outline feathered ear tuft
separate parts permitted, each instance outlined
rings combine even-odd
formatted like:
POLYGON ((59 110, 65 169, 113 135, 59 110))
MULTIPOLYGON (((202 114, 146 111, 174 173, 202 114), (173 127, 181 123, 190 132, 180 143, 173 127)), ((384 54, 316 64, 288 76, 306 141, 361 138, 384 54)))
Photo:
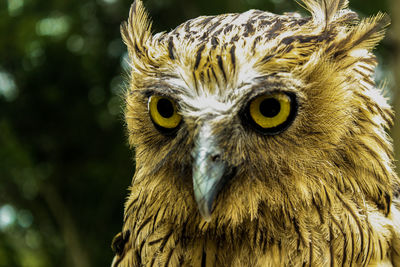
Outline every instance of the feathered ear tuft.
POLYGON ((129 17, 127 22, 122 23, 121 28, 121 33, 124 43, 128 46, 129 54, 131 58, 137 57, 138 58, 142 58, 142 56, 146 55, 146 43, 152 40, 151 27, 151 22, 141 0, 135 0, 130 9, 129 17))
POLYGON ((379 12, 376 16, 364 19, 357 25, 350 28, 344 38, 336 43, 332 44, 328 50, 335 51, 334 56, 335 58, 339 58, 343 55, 355 50, 365 50, 370 51, 383 39, 385 32, 385 28, 390 25, 390 19, 388 15, 379 12))
POLYGON ((154 72, 159 66, 159 60, 157 60, 159 53, 162 49, 154 44, 151 29, 152 24, 141 0, 135 0, 131 7, 128 20, 121 25, 121 34, 124 42, 127 46, 130 60, 130 65, 132 68, 132 74, 137 73, 145 73, 149 74, 154 72))
POLYGON ((317 25, 325 25, 326 29, 329 25, 329 24, 337 20, 343 21, 344 20, 352 20, 357 17, 355 13, 347 9, 348 5, 348 0, 299 0, 298 3, 306 9, 312 14, 313 20, 317 25))
POLYGON ((348 9, 348 0, 298 0, 300 5, 309 10, 312 15, 313 21, 316 27, 324 33, 328 34, 334 32, 336 36, 328 45, 325 52, 334 59, 341 59, 351 54, 353 58, 368 56, 368 53, 384 38, 385 29, 390 23, 390 19, 386 14, 380 13, 372 17, 364 19, 360 21, 356 13, 348 9))

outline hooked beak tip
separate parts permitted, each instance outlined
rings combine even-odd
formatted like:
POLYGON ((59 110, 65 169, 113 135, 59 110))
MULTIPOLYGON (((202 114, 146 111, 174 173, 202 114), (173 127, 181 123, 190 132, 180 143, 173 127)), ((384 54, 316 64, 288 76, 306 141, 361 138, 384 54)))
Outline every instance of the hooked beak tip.
POLYGON ((211 221, 212 207, 213 201, 214 199, 204 199, 197 201, 199 210, 201 216, 206 222, 210 222, 211 221))

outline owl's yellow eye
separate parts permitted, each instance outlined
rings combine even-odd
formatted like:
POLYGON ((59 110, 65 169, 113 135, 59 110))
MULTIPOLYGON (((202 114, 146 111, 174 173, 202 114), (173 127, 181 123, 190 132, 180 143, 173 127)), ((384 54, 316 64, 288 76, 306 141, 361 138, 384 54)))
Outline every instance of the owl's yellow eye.
POLYGON ((175 102, 169 98, 162 96, 154 95, 150 97, 148 105, 150 116, 155 125, 159 127, 164 130, 169 131, 174 130, 180 123, 182 119, 181 115, 177 114, 177 107, 175 102))
POLYGON ((258 131, 264 134, 270 135, 279 133, 288 127, 293 120, 296 112, 296 103, 293 95, 284 93, 274 93, 270 94, 265 94, 258 96, 251 100, 247 108, 247 119, 250 119, 252 126, 258 131))

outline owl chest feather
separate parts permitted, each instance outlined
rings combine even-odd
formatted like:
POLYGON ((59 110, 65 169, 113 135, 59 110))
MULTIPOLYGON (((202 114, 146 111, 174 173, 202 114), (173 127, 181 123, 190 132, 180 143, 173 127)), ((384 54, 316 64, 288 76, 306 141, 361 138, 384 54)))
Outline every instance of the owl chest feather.
MULTIPOLYGON (((162 217, 170 212, 167 208, 151 215, 150 208, 145 216, 140 215, 134 220, 129 217, 125 224, 125 242, 115 266, 397 266, 396 261, 392 261, 395 255, 392 245, 393 231, 392 217, 398 216, 398 210, 394 211, 393 215, 386 217, 370 207, 365 207, 366 213, 361 215, 355 210, 349 210, 350 206, 321 213, 313 207, 307 212, 302 210, 289 224, 283 216, 281 225, 270 225, 266 227, 261 218, 246 222, 237 228, 222 225, 217 228, 211 224, 200 223, 194 226, 191 218, 186 219, 162 217)), ((132 206, 132 212, 140 208, 132 206)))

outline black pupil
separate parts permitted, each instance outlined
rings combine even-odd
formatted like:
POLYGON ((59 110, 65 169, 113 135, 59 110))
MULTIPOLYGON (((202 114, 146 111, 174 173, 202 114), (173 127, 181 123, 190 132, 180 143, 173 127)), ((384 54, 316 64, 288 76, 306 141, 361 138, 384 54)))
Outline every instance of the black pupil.
POLYGON ((260 108, 259 106, 260 112, 263 116, 271 118, 277 116, 279 113, 281 109, 281 107, 280 103, 277 99, 273 98, 266 98, 268 99, 264 99, 260 104, 260 108))
POLYGON ((165 118, 169 118, 173 116, 174 112, 174 108, 172 103, 170 100, 163 98, 159 100, 157 104, 157 108, 160 115, 165 118))

